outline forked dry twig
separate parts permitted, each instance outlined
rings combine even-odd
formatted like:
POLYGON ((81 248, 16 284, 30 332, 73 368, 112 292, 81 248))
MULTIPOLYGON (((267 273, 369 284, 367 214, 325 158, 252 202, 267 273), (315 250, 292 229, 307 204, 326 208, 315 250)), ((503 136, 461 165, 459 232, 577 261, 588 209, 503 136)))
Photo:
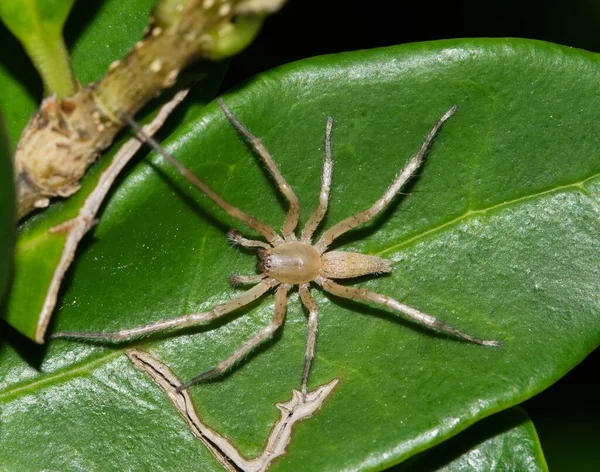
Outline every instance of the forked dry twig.
MULTIPOLYGON (((64 232, 68 233, 63 248, 60 260, 56 267, 50 283, 38 321, 35 339, 37 343, 43 343, 46 330, 56 303, 59 290, 66 272, 73 261, 78 245, 86 233, 94 226, 96 214, 118 175, 145 142, 134 136, 122 146, 116 154, 108 167, 102 174, 95 188, 86 199, 77 216, 51 229, 53 233, 64 232)), ((158 131, 172 112, 184 99, 188 95, 189 88, 180 91, 167 103, 162 107, 156 117, 147 125, 143 127, 145 134, 152 135, 158 131)))
POLYGON ((260 456, 253 459, 245 459, 234 446, 225 438, 203 423, 196 413, 190 397, 186 390, 180 390, 182 383, 167 366, 146 352, 132 348, 125 353, 135 365, 150 376, 167 394, 178 411, 187 422, 194 435, 200 439, 216 458, 226 469, 231 471, 258 472, 267 470, 273 461, 285 453, 286 448, 290 441, 295 424, 313 415, 323 404, 340 381, 336 379, 303 396, 298 390, 292 390, 292 399, 288 402, 276 404, 281 416, 271 431, 264 450, 260 456))

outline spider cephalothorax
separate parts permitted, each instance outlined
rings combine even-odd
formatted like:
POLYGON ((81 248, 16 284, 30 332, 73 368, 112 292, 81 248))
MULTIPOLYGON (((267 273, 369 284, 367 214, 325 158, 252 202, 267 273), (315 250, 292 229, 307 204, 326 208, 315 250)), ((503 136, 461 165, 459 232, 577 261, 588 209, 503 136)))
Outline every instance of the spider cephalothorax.
POLYGON ((237 231, 231 231, 227 236, 233 244, 257 249, 259 274, 247 276, 232 276, 231 281, 233 285, 255 284, 253 287, 204 313, 192 314, 111 333, 83 333, 79 332, 57 333, 55 337, 119 342, 162 331, 205 323, 249 304, 275 288, 275 308, 272 322, 249 339, 229 357, 214 368, 181 385, 178 390, 187 388, 196 382, 220 375, 262 342, 269 338, 284 322, 287 305, 287 294, 292 287, 297 285, 302 302, 309 312, 308 328, 302 391, 306 393, 308 377, 316 343, 318 307, 310 292, 310 284, 314 283, 332 295, 381 304, 419 323, 473 343, 491 346, 500 346, 498 341, 485 341, 465 333, 442 322, 433 317, 392 298, 360 288, 339 285, 332 279, 347 279, 364 275, 391 272, 393 268, 388 261, 374 256, 344 251, 327 251, 333 241, 343 234, 369 221, 384 209, 419 167, 430 144, 442 125, 455 111, 454 106, 440 118, 428 135, 416 155, 412 157, 380 199, 367 209, 345 219, 326 230, 315 243, 312 239, 327 210, 333 165, 331 150, 332 118, 328 119, 326 128, 325 155, 319 204, 305 225, 300 236, 296 235, 300 211, 299 200, 261 141, 236 119, 220 99, 221 107, 232 124, 252 145, 262 159, 290 206, 280 235, 270 226, 227 202, 170 155, 154 139, 143 137, 191 182, 229 214, 263 236, 268 242, 246 239, 237 231))
POLYGON ((299 284, 311 282, 319 275, 321 266, 321 256, 315 248, 308 244, 296 241, 292 241, 281 244, 270 249, 262 249, 258 251, 259 261, 257 265, 258 270, 266 276, 272 277, 281 283, 290 284, 299 284))

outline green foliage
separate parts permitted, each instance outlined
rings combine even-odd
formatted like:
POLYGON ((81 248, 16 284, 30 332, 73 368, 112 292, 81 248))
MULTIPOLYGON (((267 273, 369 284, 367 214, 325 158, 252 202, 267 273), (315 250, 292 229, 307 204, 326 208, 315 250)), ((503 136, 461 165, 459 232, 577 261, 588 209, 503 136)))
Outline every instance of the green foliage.
POLYGON ((4 292, 10 273, 10 265, 12 258, 12 251, 14 242, 15 224, 15 208, 13 182, 10 152, 10 147, 4 127, 3 121, 0 115, 0 301, 3 299, 4 292))
POLYGON ((76 84, 70 68, 68 53, 65 46, 62 34, 64 24, 75 0, 3 0, 0 4, 0 17, 6 25, 22 43, 43 79, 47 95, 55 93, 59 98, 74 94, 76 88, 76 84))
MULTIPOLYGON (((384 256, 395 262, 392 275, 358 281, 371 289, 394 296, 476 336, 504 341, 504 348, 487 348, 460 342, 416 327, 385 311, 334 299, 314 291, 321 310, 319 337, 311 387, 339 378, 342 382, 317 416, 298 425, 287 455, 274 464, 273 470, 382 469, 438 444, 478 420, 523 401, 559 379, 600 343, 596 270, 600 260, 597 234, 598 142, 589 128, 599 121, 600 105, 594 93, 600 75, 596 55, 542 43, 519 40, 465 40, 412 45, 311 59, 268 72, 224 98, 235 113, 264 140, 302 201, 304 221, 317 202, 325 119, 334 116, 334 183, 327 226, 370 205, 420 144, 433 123, 454 103, 460 108, 436 139, 425 166, 404 195, 373 223, 340 241, 344 248, 384 256)), ((154 154, 129 172, 105 208, 100 222, 76 263, 60 304, 55 330, 105 331, 118 329, 206 309, 237 292, 226 283, 230 273, 254 273, 253 255, 228 247, 224 232, 231 227, 244 230, 193 189, 154 154)), ((35 464, 36 468, 62 469, 73 463, 87 469, 110 462, 143 467, 214 469, 214 459, 194 438, 159 390, 122 355, 126 346, 112 348, 67 342, 52 342, 41 357, 9 338, 0 354, 0 370, 7 373, 0 384, 4 434, 0 438, 0 462, 6 465, 35 464), (47 449, 49 429, 53 436, 52 447, 47 449), (18 354, 25 349, 29 363, 18 354)), ((283 331, 222 380, 192 388, 200 416, 249 456, 259 452, 277 414, 273 406, 300 385, 307 320, 294 294, 283 331)), ((182 161, 234 204, 280 228, 285 213, 279 198, 252 155, 231 128, 215 104, 193 110, 163 143, 182 161)), ((208 327, 137 343, 173 368, 184 380, 212 367, 272 317, 272 297, 208 327)), ((23 233, 26 237, 62 211, 60 207, 33 220, 23 233)))

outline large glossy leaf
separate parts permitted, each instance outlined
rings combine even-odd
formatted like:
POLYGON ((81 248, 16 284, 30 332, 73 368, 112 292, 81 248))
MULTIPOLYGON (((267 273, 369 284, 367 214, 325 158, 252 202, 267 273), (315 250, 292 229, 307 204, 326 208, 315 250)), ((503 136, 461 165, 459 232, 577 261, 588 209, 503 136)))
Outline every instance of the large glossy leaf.
MULTIPOLYGON (((264 74, 224 98, 241 119, 265 140, 302 201, 304 220, 317 202, 325 119, 334 116, 334 183, 327 226, 371 204, 419 145, 434 122, 454 103, 460 107, 436 140, 425 165, 406 193, 373 223, 340 241, 343 247, 390 258, 394 263, 393 275, 358 281, 364 286, 394 296, 475 335, 504 341, 502 349, 466 344, 416 327, 385 311, 315 293, 321 311, 319 337, 311 388, 339 377, 340 384, 317 416, 298 425, 286 456, 275 463, 273 470, 381 469, 433 446, 484 417, 516 404, 545 388, 584 358, 600 341, 597 267, 600 262, 597 204, 600 144, 597 138, 600 109, 596 92, 600 71, 596 55, 542 43, 514 40, 471 40, 412 45, 312 59, 264 74)), ((225 230, 241 227, 196 193, 156 156, 134 168, 111 199, 93 236, 82 252, 63 296, 55 329, 98 331, 128 327, 206 308, 237 293, 227 283, 229 273, 253 273, 255 258, 226 244, 225 230)), ((70 342, 54 342, 38 356, 8 338, 1 354, 3 420, 0 459, 4 465, 35 464, 35 468, 94 467, 100 464, 209 470, 216 467, 212 457, 193 437, 161 391, 127 361, 121 348, 106 348, 70 342), (18 352, 27 351, 29 364, 18 352)), ((284 330, 221 381, 192 388, 200 416, 249 456, 259 453, 277 414, 273 404, 287 399, 300 382, 307 320, 294 293, 284 330)), ((279 197, 249 151, 213 103, 164 142, 169 149, 231 201, 279 228, 285 214, 279 197)), ((183 380, 210 368, 268 322, 272 314, 272 297, 227 319, 186 333, 137 343, 169 365, 183 380)))

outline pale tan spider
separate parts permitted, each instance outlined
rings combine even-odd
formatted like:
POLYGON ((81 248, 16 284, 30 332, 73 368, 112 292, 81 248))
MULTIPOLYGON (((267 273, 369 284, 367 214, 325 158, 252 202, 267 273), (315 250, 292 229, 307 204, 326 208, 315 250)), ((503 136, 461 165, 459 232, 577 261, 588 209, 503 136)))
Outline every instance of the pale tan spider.
POLYGON ((300 205, 298 198, 261 141, 233 116, 221 99, 220 105, 230 122, 252 145, 267 167, 278 187, 289 203, 289 209, 283 225, 281 236, 269 225, 249 215, 226 201, 169 154, 153 139, 144 135, 140 127, 131 119, 127 120, 145 140, 168 160, 185 177, 231 216, 262 235, 268 242, 246 239, 238 231, 232 231, 227 235, 232 243, 249 248, 258 248, 258 275, 232 276, 231 281, 234 285, 257 283, 254 287, 204 313, 192 314, 128 329, 105 333, 59 332, 52 337, 115 342, 124 341, 162 331, 205 323, 234 311, 256 300, 270 290, 275 288, 275 307, 272 322, 255 334, 233 353, 214 368, 180 385, 179 390, 185 389, 196 383, 222 374, 259 344, 266 340, 283 324, 286 312, 288 291, 295 285, 299 286, 300 299, 308 311, 308 328, 304 370, 302 380, 302 392, 306 393, 309 373, 315 350, 318 316, 318 307, 309 289, 311 281, 332 295, 344 298, 368 301, 384 305, 423 325, 445 332, 467 341, 488 346, 500 346, 501 342, 481 340, 450 326, 429 315, 389 297, 364 289, 339 285, 331 279, 343 279, 392 272, 391 263, 378 257, 345 251, 327 251, 328 247, 341 235, 369 221, 384 209, 419 167, 430 144, 442 125, 455 112, 456 106, 444 114, 430 131, 416 155, 412 157, 387 190, 371 207, 342 221, 325 231, 319 240, 313 244, 312 237, 327 211, 333 166, 331 151, 332 118, 327 119, 325 139, 325 153, 319 204, 307 222, 299 238, 294 234, 299 221, 300 205))

